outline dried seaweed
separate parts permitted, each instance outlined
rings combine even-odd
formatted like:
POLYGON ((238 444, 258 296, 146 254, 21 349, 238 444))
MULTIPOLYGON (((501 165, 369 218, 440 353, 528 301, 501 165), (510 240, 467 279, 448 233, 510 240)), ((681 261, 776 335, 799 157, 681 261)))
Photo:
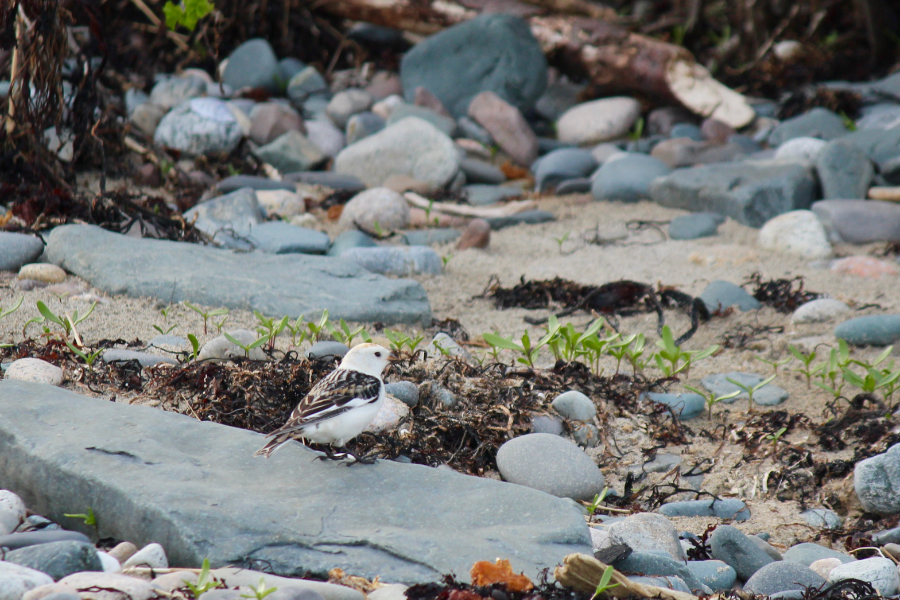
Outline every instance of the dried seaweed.
POLYGON ((823 293, 804 291, 804 279, 800 276, 790 279, 778 279, 763 281, 761 273, 755 272, 744 282, 743 286, 754 285, 753 297, 763 304, 783 313, 791 313, 804 303, 824 297, 823 293))
POLYGON ((458 581, 454 574, 445 575, 440 582, 413 585, 404 592, 409 600, 559 600, 587 600, 590 596, 563 587, 557 583, 549 583, 548 570, 543 571, 539 581, 532 590, 525 592, 512 592, 501 584, 494 584, 490 586, 479 587, 458 581))

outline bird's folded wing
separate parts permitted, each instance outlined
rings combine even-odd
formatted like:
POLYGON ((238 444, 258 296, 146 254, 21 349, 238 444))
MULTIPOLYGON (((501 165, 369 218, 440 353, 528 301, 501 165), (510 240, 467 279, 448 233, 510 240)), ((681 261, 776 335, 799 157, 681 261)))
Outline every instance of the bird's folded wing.
POLYGON ((285 425, 273 434, 280 432, 302 428, 318 423, 363 405, 374 402, 378 399, 382 385, 381 379, 357 371, 345 369, 337 369, 319 381, 294 410, 285 425))

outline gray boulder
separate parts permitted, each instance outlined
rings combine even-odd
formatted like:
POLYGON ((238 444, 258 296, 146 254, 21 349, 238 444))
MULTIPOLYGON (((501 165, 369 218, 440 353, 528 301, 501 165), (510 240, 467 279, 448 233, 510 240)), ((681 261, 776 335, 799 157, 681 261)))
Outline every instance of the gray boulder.
POLYGON ((288 82, 279 82, 281 75, 281 70, 273 50, 268 42, 261 38, 254 38, 244 42, 230 54, 223 76, 223 82, 235 91, 245 87, 254 88, 261 88, 271 92, 276 92, 288 82))
POLYGON ((858 462, 854 470, 854 488, 865 511, 881 514, 895 514, 900 513, 900 444, 896 444, 883 453, 858 462))
POLYGON ((298 443, 287 444, 268 460, 251 456, 265 442, 262 435, 152 408, 114 403, 43 385, 3 380, 0 384, 0 485, 19 494, 30 508, 58 521, 72 507, 91 506, 99 516, 100 536, 131 540, 138 545, 163 540, 171 566, 198 567, 206 556, 214 567, 266 564, 276 575, 297 576, 307 573, 322 577, 336 567, 351 573, 405 583, 433 581, 450 572, 465 576, 474 561, 490 556, 511 556, 517 569, 534 578, 542 568, 555 566, 567 553, 592 551, 582 513, 570 503, 535 490, 439 469, 384 460, 352 468, 315 459, 315 454, 298 443), (341 510, 348 498, 365 498, 366 510, 341 510))
POLYGON ((26 264, 34 262, 42 253, 44 246, 40 238, 25 234, 0 231, 0 271, 16 271, 26 264))
POLYGON ((235 116, 223 101, 213 98, 195 98, 177 106, 162 118, 154 133, 154 141, 158 144, 191 155, 200 155, 208 153, 229 153, 236 148, 242 137, 242 130, 235 116))
POLYGON ((96 287, 110 293, 163 299, 167 302, 189 301, 205 305, 256 310, 268 315, 320 314, 326 308, 334 319, 363 322, 405 323, 430 322, 431 310, 425 292, 419 283, 402 279, 391 280, 371 273, 349 261, 340 258, 298 254, 290 255, 271 255, 258 252, 238 253, 199 245, 157 240, 131 238, 88 225, 68 225, 55 228, 50 234, 47 251, 50 261, 83 278, 96 287))
POLYGON ((471 99, 482 91, 492 91, 509 103, 523 111, 531 108, 544 91, 547 84, 547 63, 541 47, 532 34, 527 22, 516 16, 500 14, 488 14, 451 27, 420 42, 402 58, 400 74, 407 101, 413 104, 416 87, 421 86, 432 92, 453 115, 458 118, 466 115, 471 99))
POLYGON ((713 164, 677 170, 665 177, 657 179, 650 184, 650 196, 657 203, 668 207, 685 209, 694 212, 712 211, 727 216, 752 227, 760 227, 771 218, 789 211, 808 208, 815 198, 816 182, 810 167, 802 164, 772 160, 763 160, 713 164))

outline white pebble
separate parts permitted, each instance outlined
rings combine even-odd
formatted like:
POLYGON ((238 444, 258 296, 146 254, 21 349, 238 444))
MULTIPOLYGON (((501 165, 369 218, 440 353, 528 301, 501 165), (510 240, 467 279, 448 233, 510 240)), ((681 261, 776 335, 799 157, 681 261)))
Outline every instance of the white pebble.
POLYGON ((96 551, 104 572, 115 573, 120 572, 122 568, 121 564, 117 559, 105 552, 101 551, 96 551))
MULTIPOLYGON (((244 350, 231 342, 221 334, 204 344, 198 355, 198 360, 215 359, 230 359, 238 357, 244 357, 246 354, 244 350)), ((244 329, 232 330, 227 333, 247 347, 258 339, 257 333, 244 329)), ((250 350, 249 357, 252 360, 268 360, 261 348, 257 347, 250 350)))
POLYGON ((832 249, 823 226, 814 213, 808 210, 797 210, 778 215, 764 224, 759 233, 758 242, 761 247, 796 255, 806 259, 816 259, 829 257, 832 253, 832 249))
POLYGON ((63 269, 55 265, 47 263, 33 263, 22 266, 18 274, 18 279, 28 279, 50 283, 62 283, 66 278, 66 274, 63 269))
POLYGON ((11 363, 6 373, 6 379, 49 384, 50 385, 60 385, 63 381, 64 377, 62 369, 43 360, 35 358, 22 358, 11 363))
POLYGON ((6 535, 13 532, 26 517, 26 508, 23 501, 17 495, 10 491, 6 490, 0 490, 0 535, 6 535))
POLYGON ((141 566, 157 569, 169 568, 168 562, 166 554, 162 546, 157 543, 151 543, 144 547, 124 562, 124 568, 141 566))
POLYGON ((19 600, 29 591, 44 585, 53 584, 53 578, 39 571, 10 562, 0 561, 0 600, 19 600))
POLYGON ((788 140, 779 146, 775 154, 775 159, 798 159, 811 161, 815 161, 819 153, 826 143, 825 141, 817 138, 805 137, 801 137, 788 140))
POLYGON ((873 557, 840 565, 832 570, 828 579, 829 584, 849 579, 859 579, 869 583, 883 596, 890 596, 895 594, 900 586, 900 574, 895 564, 889 559, 881 557, 873 557))
POLYGON ((792 319, 793 323, 815 323, 828 321, 848 311, 849 307, 844 303, 838 300, 830 298, 820 298, 806 303, 797 308, 793 314, 792 319))
POLYGON ((404 403, 390 396, 387 396, 378 413, 371 423, 365 429, 365 431, 375 433, 383 433, 394 430, 399 425, 401 420, 409 414, 409 407, 404 403))
POLYGON ((825 579, 828 579, 833 569, 844 563, 838 558, 834 557, 830 557, 817 560, 810 564, 809 568, 820 575, 825 579))

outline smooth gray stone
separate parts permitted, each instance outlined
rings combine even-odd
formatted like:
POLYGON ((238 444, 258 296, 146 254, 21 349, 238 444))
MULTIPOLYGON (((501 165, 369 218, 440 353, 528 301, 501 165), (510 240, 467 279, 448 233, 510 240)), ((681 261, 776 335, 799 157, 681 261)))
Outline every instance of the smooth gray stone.
POLYGON ((799 137, 810 137, 822 139, 827 141, 846 135, 848 132, 840 116, 829 110, 822 108, 814 108, 806 113, 784 121, 773 130, 768 139, 769 146, 778 147, 787 140, 799 137))
POLYGON ((550 152, 541 157, 533 164, 531 169, 535 178, 535 190, 542 192, 555 187, 561 182, 568 179, 587 177, 597 169, 598 165, 590 150, 578 148, 561 148, 550 152))
POLYGON ((755 594, 766 595, 795 590, 801 591, 807 588, 819 588, 826 580, 808 567, 795 562, 787 561, 776 561, 761 567, 744 585, 744 591, 755 594))
POLYGON ((487 130, 466 115, 457 119, 458 131, 461 136, 474 140, 488 147, 495 146, 496 142, 487 130))
POLYGON ((253 153, 264 162, 270 164, 282 173, 301 171, 306 171, 315 167, 323 162, 328 158, 321 149, 302 134, 295 130, 290 130, 269 143, 256 149, 253 153))
POLYGON ((290 100, 295 106, 302 107, 311 96, 318 96, 322 98, 326 104, 330 94, 327 82, 321 74, 312 66, 308 66, 288 80, 286 94, 290 100))
POLYGON ((856 464, 854 471, 854 488, 864 509, 869 512, 880 514, 895 514, 900 512, 900 444, 895 444, 885 452, 861 461, 856 464))
POLYGON ((537 414, 532 416, 532 433, 543 433, 560 436, 563 434, 564 430, 563 423, 558 417, 537 414))
POLYGON ((430 399, 439 406, 444 408, 456 405, 459 399, 451 391, 436 383, 431 386, 430 393, 430 399))
POLYGON ((570 194, 585 194, 591 192, 592 182, 589 178, 574 178, 561 181, 556 187, 554 194, 560 196, 570 194))
POLYGON ((417 117, 427 121, 444 133, 449 136, 453 136, 457 128, 457 122, 453 119, 444 115, 439 114, 428 108, 411 104, 404 103, 395 107, 388 118, 387 123, 389 125, 396 123, 406 118, 413 117, 417 117))
POLYGON ((307 351, 307 358, 314 360, 325 360, 330 361, 339 358, 343 358, 349 351, 349 347, 341 342, 333 341, 318 341, 311 346, 307 351))
POLYGON ((769 532, 764 532, 762 535, 758 534, 748 536, 749 539, 767 554, 776 561, 784 560, 781 554, 775 547, 768 543, 769 536, 769 532))
POLYGON ((591 423, 586 423, 580 422, 575 424, 572 433, 572 437, 576 444, 581 447, 590 448, 598 446, 600 442, 599 431, 597 427, 591 423))
POLYGON ((687 169, 677 169, 667 176, 656 179, 650 186, 650 197, 656 202, 664 206, 697 212, 710 211, 730 217, 743 224, 753 227, 760 227, 771 218, 788 211, 809 208, 816 196, 817 184, 810 166, 794 162, 784 162, 776 160, 747 160, 737 162, 702 165, 687 169))
POLYGON ((483 91, 492 91, 523 112, 532 107, 545 90, 547 82, 547 62, 540 45, 532 34, 527 22, 516 16, 501 14, 486 14, 446 29, 425 39, 405 54, 401 62, 400 74, 407 102, 413 103, 415 88, 422 86, 432 92, 453 115, 458 118, 466 115, 471 98, 483 91))
POLYGON ((628 202, 634 202, 651 197, 652 183, 669 175, 672 171, 666 164, 654 157, 644 154, 631 152, 611 160, 607 160, 596 172, 593 176, 592 193, 595 200, 614 200, 628 202))
POLYGON ((888 130, 900 127, 900 105, 893 103, 882 103, 871 106, 863 107, 860 112, 862 116, 856 122, 857 130, 888 130))
POLYGON ((685 501, 670 502, 660 506, 657 512, 669 517, 685 517, 710 516, 722 519, 732 519, 738 522, 750 519, 750 510, 742 500, 733 498, 710 500, 705 499, 685 501))
MULTIPOLYGON (((707 376, 701 380, 703 387, 718 396, 726 395, 735 391, 740 391, 739 395, 733 398, 722 401, 730 404, 741 398, 748 399, 748 393, 726 379, 732 379, 748 386, 755 386, 766 378, 759 375, 750 373, 743 373, 734 371, 726 373, 707 376)), ((753 393, 753 403, 764 406, 773 406, 784 402, 789 396, 788 392, 779 386, 769 383, 753 393)))
POLYGON ((54 386, 5 380, 0 383, 0 486, 20 495, 28 507, 56 520, 73 507, 90 505, 99 516, 100 536, 127 539, 138 545, 164 539, 170 564, 197 568, 206 557, 214 568, 226 564, 242 567, 265 564, 277 575, 325 577, 332 567, 369 578, 379 575, 389 581, 409 584, 439 580, 445 573, 467 573, 472 563, 486 556, 505 556, 515 547, 516 567, 531 578, 573 552, 591 553, 589 534, 581 512, 570 502, 518 486, 439 469, 381 460, 359 469, 312 459, 317 455, 296 442, 284 445, 270 460, 251 456, 264 442, 263 435, 146 407, 134 406, 81 396, 54 386), (348 498, 366 498, 366 511, 336 510, 348 498), (66 503, 55 501, 61 488, 66 490, 66 503), (267 482, 265 494, 259 494, 260 481, 267 482))
POLYGON ((709 283, 700 296, 709 311, 714 312, 718 310, 724 310, 731 306, 737 305, 741 311, 757 310, 761 308, 762 304, 741 287, 728 281, 720 280, 715 280, 709 283))
POLYGON ((272 48, 266 40, 261 38, 254 38, 246 41, 239 46, 229 55, 227 64, 223 74, 223 82, 236 91, 246 87, 253 88, 262 88, 273 93, 278 92, 279 88, 280 66, 272 48))
POLYGON ((641 395, 643 397, 658 403, 671 407, 676 416, 681 420, 690 420, 702 414, 706 409, 706 404, 704 398, 697 394, 691 393, 662 393, 648 392, 641 395))
POLYGON ((407 381, 399 381, 401 382, 390 383, 385 385, 385 391, 411 407, 415 407, 419 402, 419 393, 418 388, 413 382, 407 381))
POLYGON ((149 101, 154 104, 161 107, 167 111, 190 99, 206 95, 206 82, 199 78, 190 76, 184 77, 175 76, 158 82, 152 88, 149 101))
POLYGON ((112 348, 104 351, 102 355, 103 362, 109 363, 115 361, 124 361, 137 360, 143 368, 160 364, 178 365, 178 361, 170 357, 123 349, 118 349, 112 348))
POLYGON ((367 91, 357 88, 351 87, 338 92, 332 97, 326 108, 326 114, 337 127, 345 130, 350 118, 354 115, 368 110, 374 102, 374 97, 367 91))
POLYGON ((839 529, 842 524, 842 519, 834 511, 826 509, 810 509, 801 513, 801 517, 811 526, 826 529, 839 529))
POLYGON ((813 203, 811 208, 825 228, 832 243, 843 243, 861 244, 883 241, 895 242, 900 240, 900 205, 892 202, 873 200, 853 200, 837 199, 835 200, 825 200, 813 203))
POLYGON ((279 60, 279 74, 278 78, 279 88, 286 89, 288 83, 294 76, 302 71, 307 65, 298 59, 291 57, 287 57, 279 60))
POLYGON ((30 546, 10 551, 4 555, 3 560, 40 571, 48 575, 57 581, 73 573, 85 571, 102 571, 102 565, 93 544, 80 541, 60 541, 30 546))
POLYGON ((723 561, 734 568, 739 578, 745 581, 766 564, 773 562, 772 558, 756 545, 743 533, 735 527, 728 525, 719 525, 713 532, 709 539, 709 543, 713 558, 723 561))
POLYGON ((684 564, 667 555, 645 552, 635 551, 623 559, 612 563, 616 570, 626 574, 638 574, 652 576, 671 576, 678 577, 690 588, 690 592, 694 593, 711 594, 712 590, 695 576, 684 564))
POLYGON ((358 322, 380 321, 387 324, 425 322, 430 323, 431 310, 424 290, 418 282, 400 279, 388 279, 372 274, 347 260, 310 255, 269 255, 257 252, 238 254, 225 250, 178 242, 132 238, 86 225, 64 225, 50 232, 47 254, 50 261, 81 277, 94 286, 109 293, 158 298, 171 303, 187 300, 194 303, 233 309, 257 310, 264 314, 283 315, 319 314, 327 308, 332 318, 358 322))
POLYGON ((552 402, 553 408, 565 418, 578 421, 591 421, 597 412, 594 402, 582 392, 571 390, 558 395, 552 402))
POLYGON ((523 191, 521 188, 513 186, 501 186, 482 184, 472 184, 464 186, 463 190, 467 194, 468 203, 475 206, 483 206, 497 203, 509 198, 522 197, 523 191))
POLYGON ((459 238, 461 234, 460 230, 449 228, 437 228, 433 229, 413 230, 402 232, 403 237, 408 245, 412 246, 416 245, 427 246, 452 242, 459 238))
POLYGON ((793 546, 783 553, 783 559, 786 561, 792 561, 807 566, 818 560, 825 558, 837 558, 845 563, 857 560, 851 556, 814 543, 805 542, 793 546))
POLYGON ((12 550, 40 544, 44 544, 63 541, 73 541, 86 543, 90 543, 90 538, 80 532, 61 530, 44 530, 40 531, 13 533, 0 537, 0 548, 6 548, 12 550))
POLYGON ((252 227, 248 238, 257 250, 272 254, 324 254, 329 250, 330 242, 328 235, 322 232, 293 225, 283 221, 268 221, 252 227))
POLYGON ((499 471, 504 480, 522 486, 536 489, 553 496, 578 500, 589 500, 602 491, 605 481, 603 475, 592 459, 573 443, 558 436, 544 433, 533 433, 520 436, 506 442, 499 448, 496 459, 499 471))
POLYGON ((320 185, 341 191, 354 192, 359 192, 365 190, 366 186, 357 178, 351 175, 326 172, 303 171, 288 173, 283 177, 283 181, 290 182, 299 182, 314 185, 320 185))
POLYGON ((879 532, 872 535, 872 542, 880 546, 890 543, 894 543, 895 544, 900 543, 900 527, 896 527, 891 529, 879 532))
POLYGON ((848 134, 840 138, 844 141, 850 142, 862 149, 866 154, 878 167, 879 172, 886 177, 889 170, 888 165, 900 155, 900 128, 885 131, 879 130, 859 130, 848 134))
POLYGON ((338 235, 332 242, 327 254, 329 256, 340 256, 346 251, 353 248, 361 248, 376 247, 377 243, 373 238, 360 231, 354 229, 346 231, 338 235))
POLYGON ((242 139, 243 135, 240 125, 227 105, 219 99, 204 97, 190 100, 172 109, 160 121, 154 133, 154 143, 182 152, 189 156, 203 155, 209 153, 229 153, 235 149, 242 139))
POLYGON ((859 345, 888 346, 900 339, 900 315, 894 314, 876 315, 854 318, 839 324, 835 329, 835 336, 846 341, 850 344, 859 345))
POLYGON ((365 248, 359 247, 347 249, 341 254, 341 258, 354 262, 371 272, 386 275, 412 275, 417 274, 440 275, 444 266, 440 256, 428 246, 383 246, 381 247, 365 248))
POLYGON ((495 185, 502 184, 507 179, 503 171, 491 164, 481 160, 469 158, 464 158, 460 160, 460 169, 465 175, 467 181, 476 184, 491 184, 495 185))
POLYGON ((629 471, 634 474, 637 480, 641 479, 647 474, 654 473, 667 472, 671 470, 682 463, 682 459, 680 455, 668 453, 659 453, 651 461, 635 465, 629 468, 629 471))
POLYGON ((762 147, 749 137, 741 134, 734 134, 728 138, 728 144, 736 146, 741 149, 742 152, 747 155, 753 154, 761 151, 762 147))
POLYGON ((346 144, 349 145, 376 133, 384 129, 386 122, 384 118, 374 113, 366 111, 351 116, 348 121, 346 127, 346 144))
POLYGON ((704 560, 702 561, 691 561, 687 562, 686 567, 699 580, 715 592, 729 590, 734 584, 737 578, 737 574, 733 567, 722 561, 716 560, 704 560))
POLYGON ((242 175, 236 175, 225 178, 216 185, 217 190, 223 194, 228 194, 242 188, 250 188, 257 191, 270 190, 285 190, 293 192, 297 192, 297 187, 293 183, 285 181, 277 181, 262 177, 242 175))
POLYGON ((669 135, 670 138, 688 138, 695 141, 703 141, 703 137, 700 129, 698 126, 691 123, 678 123, 673 126, 669 135))
POLYGON ((44 247, 43 243, 39 237, 24 234, 0 231, 0 271, 18 271, 22 266, 36 261, 43 251, 44 247))
POLYGON ((683 215, 675 218, 669 223, 668 231, 670 239, 677 240, 689 240, 718 235, 718 226, 722 224, 727 219, 718 213, 702 212, 688 215, 683 215))
POLYGON ((253 246, 244 238, 249 235, 253 226, 263 221, 264 217, 254 190, 247 188, 242 188, 234 192, 213 198, 201 203, 184 213, 185 220, 189 222, 196 218, 194 222, 196 228, 212 237, 214 241, 228 248, 248 250, 253 246))
POLYGON ((509 216, 492 218, 486 219, 490 225, 492 230, 499 230, 508 227, 521 224, 538 224, 557 220, 554 214, 548 211, 539 209, 533 209, 509 216))
POLYGON ((556 122, 564 113, 578 104, 582 93, 587 88, 585 84, 571 82, 563 76, 547 86, 545 91, 535 104, 535 111, 548 122, 556 122))
POLYGON ((871 161, 863 150, 851 142, 840 139, 836 139, 829 142, 821 149, 816 158, 816 168, 824 199, 865 199, 874 174, 874 169, 871 161))

